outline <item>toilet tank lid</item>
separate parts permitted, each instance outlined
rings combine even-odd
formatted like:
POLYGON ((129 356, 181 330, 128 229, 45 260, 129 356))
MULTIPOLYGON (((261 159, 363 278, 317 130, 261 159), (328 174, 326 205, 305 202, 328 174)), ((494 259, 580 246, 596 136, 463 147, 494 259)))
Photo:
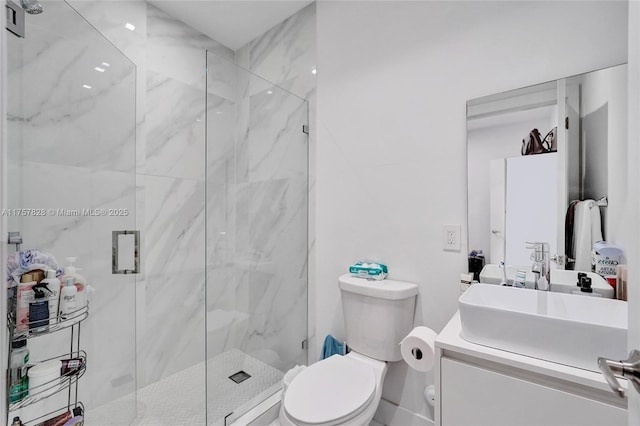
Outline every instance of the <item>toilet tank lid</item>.
POLYGON ((378 298, 392 300, 400 300, 413 297, 418 294, 418 285, 414 283, 398 281, 386 279, 378 281, 355 277, 349 274, 346 274, 339 277, 339 286, 341 290, 357 294, 378 298))

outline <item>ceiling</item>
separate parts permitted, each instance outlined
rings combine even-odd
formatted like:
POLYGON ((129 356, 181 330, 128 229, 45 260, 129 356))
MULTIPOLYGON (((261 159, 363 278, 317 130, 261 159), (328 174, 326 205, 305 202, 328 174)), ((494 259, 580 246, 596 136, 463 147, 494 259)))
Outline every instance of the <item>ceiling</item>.
POLYGON ((234 50, 238 49, 295 13, 313 1, 302 0, 282 0, 278 1, 270 0, 148 0, 148 2, 213 39, 234 50))

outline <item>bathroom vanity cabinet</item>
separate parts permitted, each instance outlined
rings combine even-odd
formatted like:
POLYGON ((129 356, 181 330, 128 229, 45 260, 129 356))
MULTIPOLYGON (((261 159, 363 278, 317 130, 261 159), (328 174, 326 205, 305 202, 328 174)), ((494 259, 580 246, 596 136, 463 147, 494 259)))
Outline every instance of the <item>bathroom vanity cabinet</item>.
MULTIPOLYGON (((518 425, 554 426, 627 425, 627 399, 615 396, 600 373, 545 361, 467 342, 461 336, 460 316, 458 312, 439 335, 436 341, 435 378, 436 394, 435 425, 513 426, 518 425)), ((627 381, 620 380, 624 387, 627 381)))

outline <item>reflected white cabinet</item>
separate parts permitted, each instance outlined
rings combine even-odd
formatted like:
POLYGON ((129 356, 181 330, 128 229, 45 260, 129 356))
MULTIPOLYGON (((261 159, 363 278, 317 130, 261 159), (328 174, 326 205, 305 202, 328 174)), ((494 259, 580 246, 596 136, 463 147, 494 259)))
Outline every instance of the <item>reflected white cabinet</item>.
POLYGON ((456 314, 436 339, 435 382, 436 389, 435 422, 436 426, 583 426, 627 426, 627 401, 616 396, 611 392, 603 377, 599 373, 523 356, 466 342, 461 336, 460 315, 456 314))

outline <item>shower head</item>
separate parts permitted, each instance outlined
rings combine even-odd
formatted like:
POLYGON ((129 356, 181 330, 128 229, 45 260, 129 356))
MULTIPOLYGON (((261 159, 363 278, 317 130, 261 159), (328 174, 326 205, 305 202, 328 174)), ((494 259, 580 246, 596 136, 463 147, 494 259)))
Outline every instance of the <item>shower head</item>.
POLYGON ((32 14, 39 14, 43 12, 43 8, 41 4, 36 0, 21 0, 21 4, 23 8, 27 13, 32 14))

